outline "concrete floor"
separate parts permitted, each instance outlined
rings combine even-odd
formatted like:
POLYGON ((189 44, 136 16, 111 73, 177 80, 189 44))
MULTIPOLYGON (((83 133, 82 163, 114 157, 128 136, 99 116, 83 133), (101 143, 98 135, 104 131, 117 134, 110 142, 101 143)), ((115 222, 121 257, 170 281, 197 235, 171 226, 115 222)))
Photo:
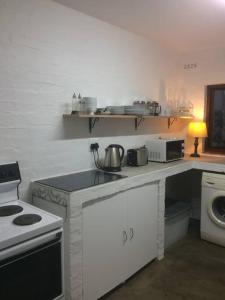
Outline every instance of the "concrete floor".
POLYGON ((189 234, 183 239, 178 242, 168 249, 165 254, 165 258, 161 261, 154 261, 135 275, 124 284, 103 298, 105 300, 190 300, 210 300, 225 299, 225 248, 200 240, 199 234, 196 230, 196 223, 194 231, 192 225, 189 234))

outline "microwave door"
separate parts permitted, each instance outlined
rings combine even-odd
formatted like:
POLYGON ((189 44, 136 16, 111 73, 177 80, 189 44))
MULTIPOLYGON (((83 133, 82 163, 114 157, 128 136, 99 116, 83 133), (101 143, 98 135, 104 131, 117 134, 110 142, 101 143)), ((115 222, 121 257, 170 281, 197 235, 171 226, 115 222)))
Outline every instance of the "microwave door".
POLYGON ((180 141, 168 141, 166 145, 166 160, 168 161, 180 159, 183 157, 182 144, 180 141))

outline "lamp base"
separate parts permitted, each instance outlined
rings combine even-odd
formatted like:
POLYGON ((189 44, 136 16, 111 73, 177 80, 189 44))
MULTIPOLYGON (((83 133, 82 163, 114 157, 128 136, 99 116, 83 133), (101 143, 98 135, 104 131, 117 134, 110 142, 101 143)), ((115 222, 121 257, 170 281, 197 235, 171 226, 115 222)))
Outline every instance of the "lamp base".
POLYGON ((200 157, 200 156, 197 151, 198 145, 198 137, 195 137, 194 146, 194 153, 193 153, 189 156, 194 157, 200 157))
POLYGON ((197 153, 193 153, 189 156, 194 157, 199 157, 201 156, 197 153))

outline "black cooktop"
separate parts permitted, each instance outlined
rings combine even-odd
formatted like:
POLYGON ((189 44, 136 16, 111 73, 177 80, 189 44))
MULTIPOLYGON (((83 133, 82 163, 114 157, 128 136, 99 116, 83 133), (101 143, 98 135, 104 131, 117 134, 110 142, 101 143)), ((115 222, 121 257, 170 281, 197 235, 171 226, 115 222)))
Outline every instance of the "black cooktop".
POLYGON ((92 171, 87 171, 79 173, 70 174, 37 181, 39 183, 69 192, 71 192, 79 190, 88 188, 94 186, 114 181, 127 177, 128 176, 124 176, 117 174, 110 173, 98 170, 90 170, 92 171))

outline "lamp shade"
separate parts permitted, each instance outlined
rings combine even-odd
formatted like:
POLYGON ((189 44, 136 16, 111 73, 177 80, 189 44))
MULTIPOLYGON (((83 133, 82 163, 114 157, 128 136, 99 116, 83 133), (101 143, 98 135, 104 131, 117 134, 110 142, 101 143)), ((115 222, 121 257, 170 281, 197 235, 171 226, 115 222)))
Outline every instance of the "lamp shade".
POLYGON ((188 130, 188 134, 193 137, 203 138, 208 136, 207 134, 207 130, 206 123, 204 122, 190 122, 189 125, 188 130))

